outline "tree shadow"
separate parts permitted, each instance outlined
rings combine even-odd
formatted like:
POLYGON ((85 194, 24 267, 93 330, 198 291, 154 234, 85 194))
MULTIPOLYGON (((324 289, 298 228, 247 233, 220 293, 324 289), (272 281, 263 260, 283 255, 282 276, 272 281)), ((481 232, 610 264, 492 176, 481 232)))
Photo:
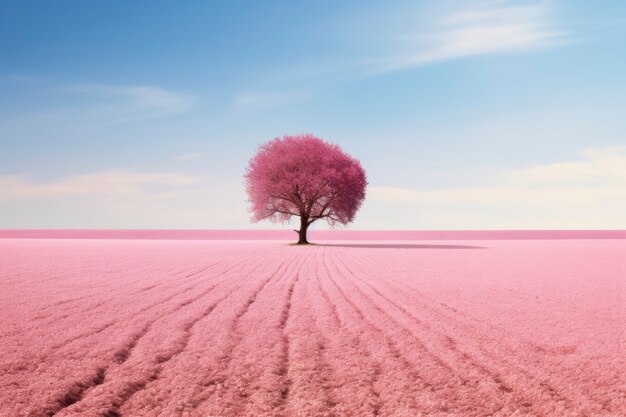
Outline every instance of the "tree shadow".
POLYGON ((389 244, 381 243, 377 243, 351 244, 353 243, 345 244, 336 243, 338 244, 315 244, 316 246, 327 247, 361 248, 391 249, 485 249, 485 247, 468 245, 440 244, 421 244, 387 243, 389 244))

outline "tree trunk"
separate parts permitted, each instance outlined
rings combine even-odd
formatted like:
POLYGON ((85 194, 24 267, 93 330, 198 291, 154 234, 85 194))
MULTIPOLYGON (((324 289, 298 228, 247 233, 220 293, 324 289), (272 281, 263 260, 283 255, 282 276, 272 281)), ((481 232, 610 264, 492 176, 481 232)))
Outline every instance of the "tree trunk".
POLYGON ((309 244, 309 243, 306 236, 308 227, 309 227, 310 223, 309 223, 307 218, 303 216, 301 216, 301 222, 300 229, 298 232, 299 239, 297 243, 298 245, 305 244, 309 244))

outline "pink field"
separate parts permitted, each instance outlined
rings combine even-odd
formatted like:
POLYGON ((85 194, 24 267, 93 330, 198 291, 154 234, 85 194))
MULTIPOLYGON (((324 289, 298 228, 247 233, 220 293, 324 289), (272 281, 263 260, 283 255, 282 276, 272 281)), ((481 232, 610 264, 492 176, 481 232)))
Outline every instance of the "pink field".
POLYGON ((460 241, 328 242, 318 246, 297 247, 274 241, 0 239, 0 416, 221 416, 626 416, 626 240, 464 240, 460 241))
MULTIPOLYGON (((315 241, 328 240, 513 240, 539 239, 543 240, 556 239, 626 239, 626 230, 357 230, 336 229, 332 230, 309 230, 310 239, 315 241)), ((144 239, 151 240, 276 240, 289 241, 295 239, 295 233, 290 230, 192 230, 96 229, 0 229, 0 238, 76 239, 144 239)))

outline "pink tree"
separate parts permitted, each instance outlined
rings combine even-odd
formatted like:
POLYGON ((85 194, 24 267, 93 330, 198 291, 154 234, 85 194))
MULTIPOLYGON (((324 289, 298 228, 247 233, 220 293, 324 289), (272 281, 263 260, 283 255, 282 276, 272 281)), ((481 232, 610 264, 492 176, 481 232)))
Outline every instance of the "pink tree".
POLYGON ((307 244, 307 229, 315 221, 324 219, 332 226, 338 223, 345 224, 352 222, 365 197, 365 191, 367 183, 366 175, 358 160, 348 155, 338 146, 324 141, 312 135, 307 134, 277 138, 260 146, 257 153, 250 161, 245 177, 246 187, 253 216, 253 221, 270 220, 276 222, 289 221, 292 216, 300 217, 300 230, 295 230, 299 236, 298 244, 307 244))

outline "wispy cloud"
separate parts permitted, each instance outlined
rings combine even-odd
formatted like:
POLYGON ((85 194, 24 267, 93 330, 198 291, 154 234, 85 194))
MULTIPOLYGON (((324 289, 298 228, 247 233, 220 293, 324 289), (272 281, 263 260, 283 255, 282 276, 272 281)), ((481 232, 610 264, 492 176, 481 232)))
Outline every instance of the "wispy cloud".
POLYGON ((303 91, 249 91, 236 94, 233 101, 233 107, 238 109, 256 110, 290 104, 304 100, 310 95, 303 91))
POLYGON ((94 84, 78 84, 63 88, 67 91, 81 94, 100 101, 94 105, 99 106, 108 117, 107 124, 113 125, 168 116, 184 112, 190 108, 193 101, 190 96, 151 86, 118 86, 94 84))
POLYGON ((0 228, 101 228, 186 228, 209 227, 240 227, 247 225, 248 217, 245 201, 245 192, 240 185, 240 178, 211 178, 194 176, 175 172, 143 172, 124 170, 108 170, 64 177, 54 180, 42 180, 26 175, 0 175, 0 228))
POLYGON ((0 201, 33 200, 43 200, 75 196, 79 197, 118 198, 132 196, 159 198, 175 196, 181 188, 201 182, 201 178, 184 174, 167 172, 157 173, 145 173, 120 170, 116 171, 105 171, 64 177, 55 181, 38 181, 27 175, 8 175, 0 176, 0 201))
POLYGON ((501 53, 539 50, 570 43, 578 39, 578 35, 565 27, 555 0, 476 0, 461 0, 452 2, 408 2, 397 8, 371 14, 365 11, 363 15, 341 20, 337 25, 338 44, 346 48, 330 57, 303 62, 277 72, 272 80, 279 81, 288 79, 307 80, 326 78, 333 76, 343 79, 365 78, 453 60, 501 53))
POLYGON ((579 228, 626 227, 626 219, 623 214, 626 210, 626 145, 606 148, 589 148, 581 151, 579 160, 540 165, 503 173, 484 186, 421 191, 395 187, 369 187, 368 197, 373 204, 387 204, 387 210, 400 207, 413 211, 416 217, 429 222, 428 227, 435 228, 579 228))
POLYGON ((375 60, 371 63, 374 72, 386 72, 426 65, 437 62, 473 56, 513 51, 537 49, 555 45, 566 40, 569 34, 561 29, 553 16, 553 5, 548 1, 520 4, 507 1, 487 1, 468 9, 452 12, 443 18, 428 32, 417 31, 395 36, 393 40, 403 52, 395 56, 375 60))
POLYGON ((205 152, 197 152, 195 153, 191 153, 178 155, 174 158, 179 161, 187 161, 196 159, 201 158, 207 155, 209 155, 205 152))

